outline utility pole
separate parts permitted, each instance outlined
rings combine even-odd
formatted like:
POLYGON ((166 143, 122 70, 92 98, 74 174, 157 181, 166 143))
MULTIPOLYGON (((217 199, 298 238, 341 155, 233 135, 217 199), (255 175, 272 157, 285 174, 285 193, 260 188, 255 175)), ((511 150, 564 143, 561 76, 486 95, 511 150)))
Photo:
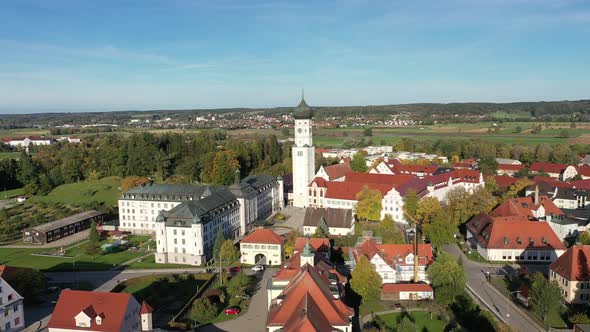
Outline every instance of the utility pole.
POLYGON ((415 226, 414 246, 414 282, 418 282, 419 278, 418 270, 419 266, 419 251, 418 238, 422 236, 421 235, 420 229, 421 223, 415 217, 411 215, 404 209, 404 214, 413 222, 415 226))

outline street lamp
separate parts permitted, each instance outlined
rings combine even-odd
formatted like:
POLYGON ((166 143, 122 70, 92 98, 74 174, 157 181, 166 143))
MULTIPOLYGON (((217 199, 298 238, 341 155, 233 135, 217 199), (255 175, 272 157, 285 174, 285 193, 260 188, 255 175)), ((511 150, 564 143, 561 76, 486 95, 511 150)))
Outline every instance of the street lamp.
POLYGON ((509 292, 507 299, 506 319, 506 324, 509 325, 509 322, 508 322, 510 315, 509 316, 510 300, 510 296, 513 294, 522 292, 520 290, 516 290, 518 291, 509 292))

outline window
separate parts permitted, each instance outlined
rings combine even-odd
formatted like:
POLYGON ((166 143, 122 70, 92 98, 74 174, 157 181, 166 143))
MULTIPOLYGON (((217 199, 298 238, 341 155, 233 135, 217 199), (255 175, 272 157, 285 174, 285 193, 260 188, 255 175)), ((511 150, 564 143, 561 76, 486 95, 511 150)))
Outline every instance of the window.
POLYGON ((16 317, 14 321, 15 326, 16 326, 20 325, 20 317, 16 317))
POLYGON ((14 306, 13 309, 14 312, 18 312, 18 304, 14 306))

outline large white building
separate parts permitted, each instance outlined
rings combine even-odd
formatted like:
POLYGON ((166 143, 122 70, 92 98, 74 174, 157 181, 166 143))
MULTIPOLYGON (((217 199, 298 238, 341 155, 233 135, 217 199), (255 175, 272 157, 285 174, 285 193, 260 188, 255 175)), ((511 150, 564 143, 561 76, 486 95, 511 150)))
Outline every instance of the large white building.
POLYGON ((2 139, 4 143, 14 147, 20 148, 22 147, 26 148, 32 145, 50 145, 55 143, 55 139, 43 136, 28 136, 26 137, 4 138, 2 139))
POLYGON ((183 202, 169 211, 162 211, 156 219, 156 234, 157 248, 155 259, 157 263, 174 263, 194 265, 200 265, 212 258, 212 251, 218 231, 222 230, 226 238, 235 239, 240 235, 240 204, 233 194, 227 189, 220 189, 201 199, 183 202))
POLYGON ((239 207, 239 234, 243 235, 250 231, 254 222, 264 220, 273 213, 283 208, 284 203, 283 192, 283 181, 281 177, 276 178, 265 174, 254 176, 249 176, 240 180, 238 171, 236 171, 234 184, 227 187, 196 184, 158 184, 150 183, 133 188, 122 195, 118 201, 119 213, 119 230, 138 234, 154 234, 156 227, 156 219, 161 211, 169 211, 183 202, 197 201, 205 198, 220 190, 224 190, 230 197, 237 200, 239 207))
POLYGON ((0 278, 0 331, 19 331, 23 329, 25 325, 24 316, 24 312, 23 297, 16 292, 3 278, 0 278))
POLYGON ((313 146, 312 131, 312 124, 313 110, 308 106, 303 98, 292 114, 295 119, 295 144, 292 149, 293 187, 292 201, 294 206, 299 207, 306 207, 309 205, 308 192, 308 185, 313 180, 315 173, 315 147, 313 146))

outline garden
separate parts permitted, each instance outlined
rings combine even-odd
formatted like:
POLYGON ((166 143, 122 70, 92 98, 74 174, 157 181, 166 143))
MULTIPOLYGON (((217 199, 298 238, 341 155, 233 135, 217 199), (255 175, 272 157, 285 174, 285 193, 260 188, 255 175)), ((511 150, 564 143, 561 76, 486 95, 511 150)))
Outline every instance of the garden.
POLYGON ((449 318, 443 315, 433 315, 429 312, 425 311, 410 311, 412 312, 402 311, 403 312, 385 314, 383 315, 375 316, 374 322, 379 326, 383 328, 384 327, 392 331, 409 331, 432 332, 445 331, 445 327, 450 323, 449 318))

